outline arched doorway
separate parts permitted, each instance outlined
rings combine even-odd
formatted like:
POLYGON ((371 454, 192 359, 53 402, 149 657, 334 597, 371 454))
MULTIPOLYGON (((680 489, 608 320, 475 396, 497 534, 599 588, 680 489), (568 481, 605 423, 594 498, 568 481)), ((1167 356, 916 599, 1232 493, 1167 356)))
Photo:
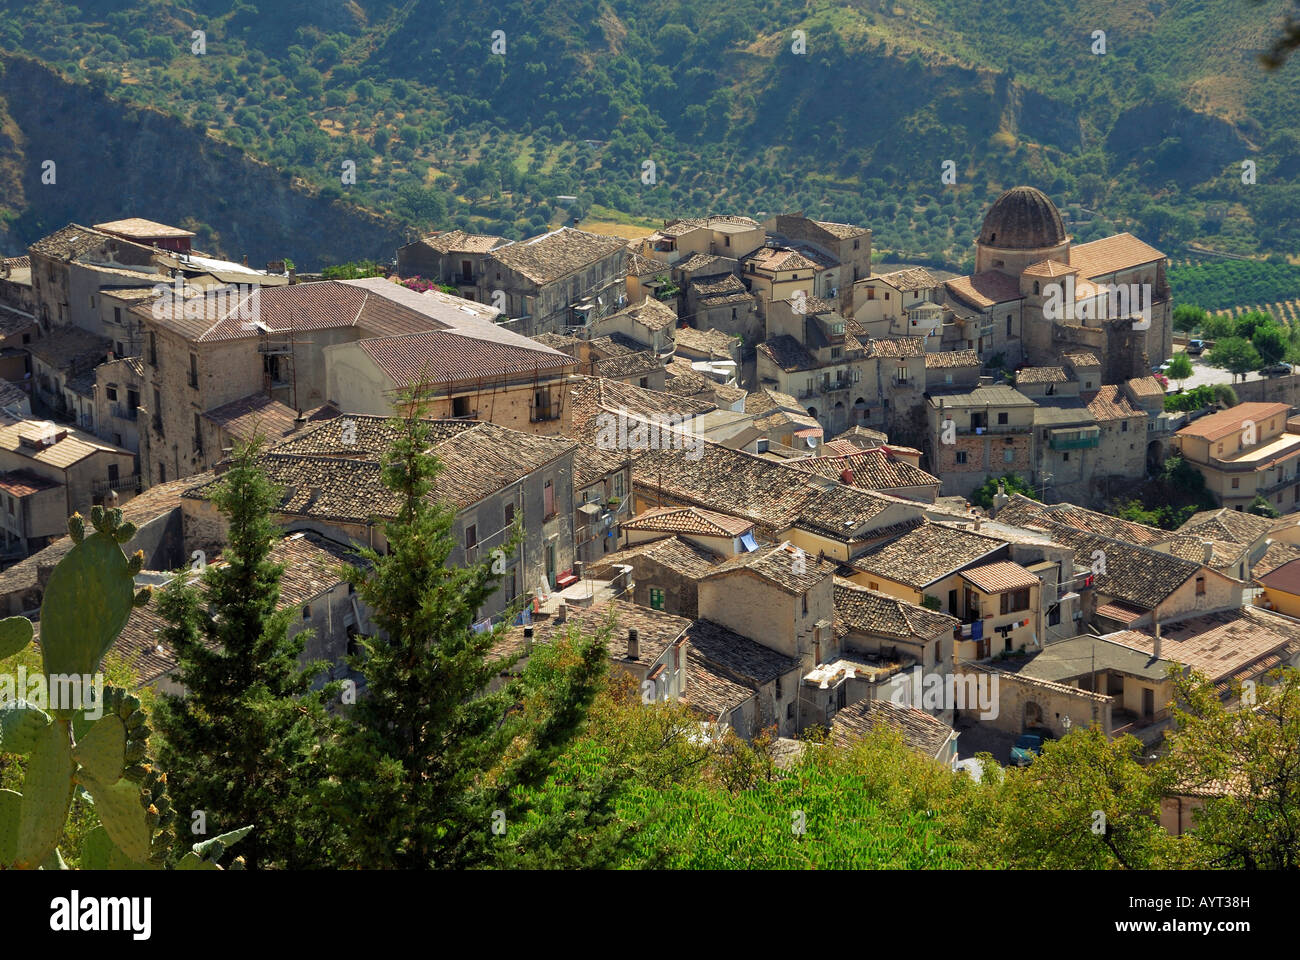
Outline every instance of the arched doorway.
POLYGON ((809 407, 807 410, 808 415, 814 418, 818 418, 818 413, 815 407, 809 407))
POLYGON ((1157 473, 1161 470, 1165 458, 1164 447, 1161 441, 1157 440, 1153 440, 1147 444, 1146 461, 1147 471, 1152 474, 1157 473))
POLYGON ((1025 720, 1024 724, 1026 728, 1042 726, 1042 709, 1035 701, 1028 701, 1025 705, 1025 720))
POLYGON ((853 408, 855 422, 864 422, 869 416, 869 412, 864 398, 860 397, 854 401, 853 408))

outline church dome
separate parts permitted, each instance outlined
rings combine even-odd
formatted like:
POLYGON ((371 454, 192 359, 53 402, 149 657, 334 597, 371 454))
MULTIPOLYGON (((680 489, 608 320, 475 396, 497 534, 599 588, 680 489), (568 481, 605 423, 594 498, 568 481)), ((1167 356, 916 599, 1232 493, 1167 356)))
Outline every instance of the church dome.
POLYGON ((1003 193, 994 203, 986 215, 978 240, 978 244, 1009 250, 1034 250, 1058 246, 1067 240, 1064 224, 1058 210, 1050 199, 1038 189, 1026 186, 1017 186, 1003 193))

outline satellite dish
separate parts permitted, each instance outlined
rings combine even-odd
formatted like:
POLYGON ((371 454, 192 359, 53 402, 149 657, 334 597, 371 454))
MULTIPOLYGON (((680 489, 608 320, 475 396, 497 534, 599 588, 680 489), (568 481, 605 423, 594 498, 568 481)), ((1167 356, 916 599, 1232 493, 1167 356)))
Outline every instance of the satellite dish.
POLYGON ((805 438, 807 444, 811 449, 815 449, 817 445, 817 438, 814 436, 809 436, 805 438))

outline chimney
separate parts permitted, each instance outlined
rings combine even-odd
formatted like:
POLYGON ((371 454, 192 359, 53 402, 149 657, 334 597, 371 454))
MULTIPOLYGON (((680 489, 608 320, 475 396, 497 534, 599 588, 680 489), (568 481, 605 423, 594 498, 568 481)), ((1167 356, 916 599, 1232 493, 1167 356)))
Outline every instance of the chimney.
POLYGON ((556 615, 556 622, 564 622, 567 618, 567 604, 562 598, 558 605, 556 615))
POLYGON ((583 576, 583 570, 584 564, 582 560, 574 560, 572 568, 574 574, 580 581, 583 576))
POLYGON ((319 486, 311 486, 309 489, 309 502, 314 503, 320 496, 322 492, 322 488, 319 486))
POLYGON ((1211 563, 1213 555, 1213 542, 1206 540, 1202 541, 1203 557, 1203 565, 1209 566, 1211 563))
POLYGON ((634 660, 639 659, 639 632, 637 628, 631 628, 628 630, 627 645, 627 659, 634 660))
POLYGON ((524 630, 523 651, 526 656, 532 652, 534 638, 534 627, 531 625, 525 625, 524 630))
POLYGON ((296 266, 289 268, 288 272, 289 282, 291 284, 297 284, 296 266))
POLYGON ((974 520, 974 529, 977 533, 981 528, 982 519, 982 515, 976 513, 974 520))
POLYGON ((1158 620, 1154 620, 1154 627, 1153 659, 1157 660, 1161 658, 1161 626, 1158 620))

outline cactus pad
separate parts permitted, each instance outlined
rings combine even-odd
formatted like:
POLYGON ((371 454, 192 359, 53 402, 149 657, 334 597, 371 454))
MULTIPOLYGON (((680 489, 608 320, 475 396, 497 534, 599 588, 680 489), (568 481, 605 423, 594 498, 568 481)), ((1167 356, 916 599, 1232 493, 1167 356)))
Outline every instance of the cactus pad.
POLYGON ((33 636, 33 627, 31 621, 24 617, 10 617, 0 620, 0 661, 23 651, 31 641, 33 636))
POLYGON ((0 752, 28 756, 35 744, 37 734, 51 723, 51 718, 41 710, 24 702, 7 704, 0 708, 0 752))
POLYGON ((15 860, 18 866, 34 868, 42 864, 54 849, 63 831, 72 794, 74 765, 69 729, 67 723, 56 721, 45 726, 37 733, 25 777, 15 860))
POLYGON ((115 539, 110 535, 98 532, 75 545, 56 567, 47 586, 41 608, 41 643, 47 673, 84 675, 96 673, 101 660, 129 619, 135 595, 133 579, 128 570, 128 561, 115 539))
POLYGON ((127 737, 124 723, 116 716, 106 715, 91 723, 87 732, 73 748, 73 757, 95 781, 105 784, 112 784, 120 780, 124 769, 127 747, 127 737))
POLYGON ((14 862, 16 855, 17 836, 21 814, 22 795, 12 790, 0 790, 0 869, 14 862))
POLYGON ((119 781, 111 786, 97 782, 83 772, 81 776, 81 781, 93 798, 95 809, 102 824, 115 845, 131 860, 142 863, 150 859, 153 835, 152 829, 146 821, 146 806, 142 804, 142 794, 140 788, 126 781, 119 781))

